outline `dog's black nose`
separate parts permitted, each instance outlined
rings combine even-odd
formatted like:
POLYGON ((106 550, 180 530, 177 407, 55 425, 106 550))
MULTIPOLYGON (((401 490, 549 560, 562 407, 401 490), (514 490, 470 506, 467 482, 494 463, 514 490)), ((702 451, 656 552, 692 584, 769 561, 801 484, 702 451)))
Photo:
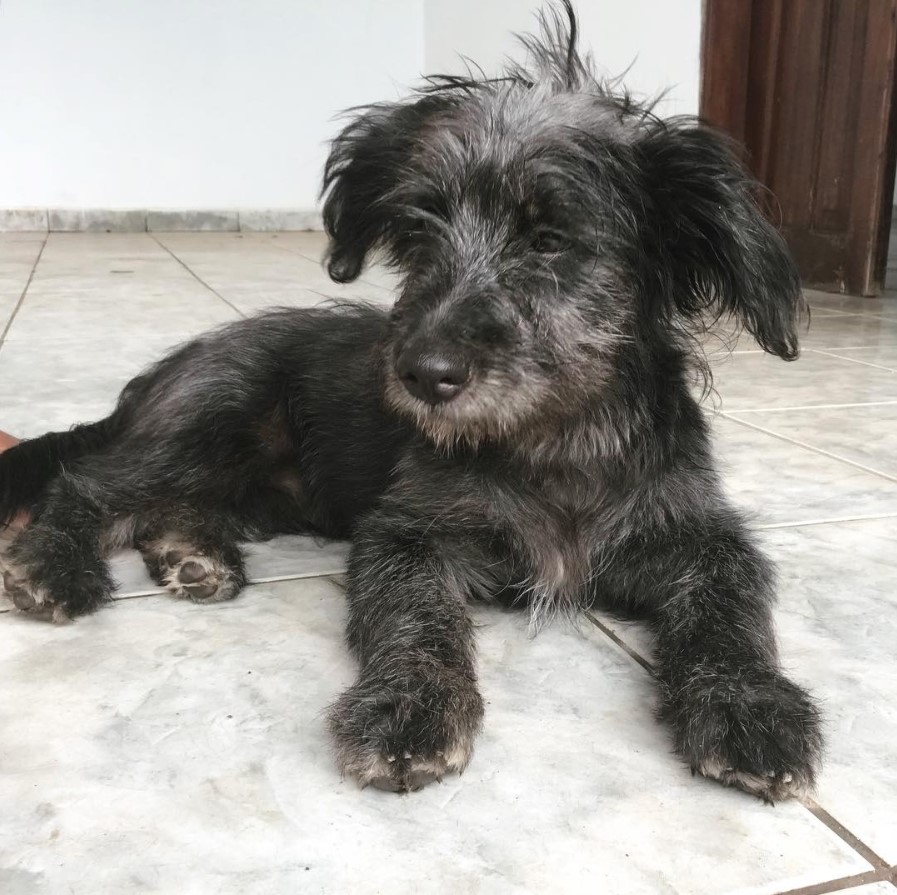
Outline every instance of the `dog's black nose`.
POLYGON ((405 351, 399 357, 396 364, 396 372, 407 390, 416 397, 433 405, 450 401, 460 393, 469 380, 469 368, 461 359, 445 354, 425 354, 405 351))

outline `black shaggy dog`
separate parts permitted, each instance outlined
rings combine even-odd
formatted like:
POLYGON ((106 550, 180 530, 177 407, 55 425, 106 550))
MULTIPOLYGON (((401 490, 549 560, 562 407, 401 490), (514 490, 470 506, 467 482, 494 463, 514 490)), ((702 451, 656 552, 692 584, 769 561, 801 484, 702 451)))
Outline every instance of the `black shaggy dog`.
POLYGON ((753 187, 720 138, 691 119, 661 120, 599 80, 577 50, 574 14, 565 3, 564 13, 544 16, 542 38, 527 41, 533 64, 496 79, 436 78, 407 102, 366 107, 334 140, 324 180, 330 275, 339 282, 355 280, 372 250, 381 249, 402 278, 400 297, 391 313, 357 305, 328 310, 278 310, 225 327, 179 348, 126 386, 114 412, 103 421, 21 443, 0 457, 0 515, 28 508, 34 519, 5 554, 4 586, 18 609, 52 619, 90 612, 109 600, 114 587, 103 555, 118 545, 134 544, 154 576, 176 595, 207 602, 232 598, 246 582, 239 541, 295 531, 354 538, 348 577, 349 644, 360 662, 359 680, 332 706, 329 722, 341 770, 362 782, 404 792, 467 765, 483 715, 467 601, 479 597, 529 605, 535 615, 587 606, 640 616, 654 631, 662 716, 671 726, 677 751, 695 771, 773 801, 811 788, 821 753, 820 721, 811 698, 779 669, 772 619, 774 572, 721 492, 702 413, 690 391, 694 334, 711 314, 736 316, 766 350, 788 360, 796 358, 800 285, 784 243, 752 201, 753 187))

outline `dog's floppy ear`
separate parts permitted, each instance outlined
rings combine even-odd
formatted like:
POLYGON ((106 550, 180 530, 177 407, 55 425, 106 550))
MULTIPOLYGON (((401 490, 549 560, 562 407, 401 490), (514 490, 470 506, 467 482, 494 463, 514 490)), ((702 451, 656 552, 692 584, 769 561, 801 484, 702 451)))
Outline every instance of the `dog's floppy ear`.
POLYGON ((789 361, 798 357, 797 321, 803 304, 798 273, 783 238, 764 217, 753 196, 758 185, 747 175, 724 137, 690 119, 658 124, 638 145, 648 178, 647 239, 659 264, 661 313, 669 315, 676 311, 698 323, 710 316, 733 314, 765 350, 789 361))
POLYGON ((359 277, 368 253, 377 248, 389 248, 396 233, 396 228, 401 226, 395 195, 401 173, 407 170, 409 159, 423 124, 438 102, 434 97, 425 96, 412 103, 384 103, 367 107, 360 111, 333 141, 325 167, 322 194, 325 198, 323 209, 324 227, 330 239, 327 262, 329 275, 337 282, 349 282, 359 277))
POLYGON ((397 107, 384 104, 368 108, 352 120, 333 141, 325 167, 322 191, 324 197, 323 218, 325 230, 330 240, 327 258, 327 270, 332 279, 341 283, 353 281, 359 276, 368 253, 383 241, 390 224, 384 198, 394 186, 396 167, 399 163, 399 138, 392 121, 401 113, 397 107))

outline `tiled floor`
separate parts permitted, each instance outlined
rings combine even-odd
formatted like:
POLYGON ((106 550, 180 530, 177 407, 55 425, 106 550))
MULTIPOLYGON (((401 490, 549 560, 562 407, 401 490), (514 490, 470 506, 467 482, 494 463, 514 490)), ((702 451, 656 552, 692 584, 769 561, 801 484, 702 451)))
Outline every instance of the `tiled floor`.
MULTIPOLYGON (((340 781, 329 753, 321 713, 354 673, 341 641, 344 598, 333 576, 342 568, 346 547, 285 538, 252 549, 252 586, 236 601, 211 608, 178 603, 156 593, 132 555, 116 560, 122 599, 109 610, 60 628, 34 623, 8 610, 0 614, 0 893, 119 892, 208 893, 446 893, 823 893, 897 894, 897 498, 897 300, 864 301, 812 294, 814 316, 802 360, 790 365, 765 356, 744 340, 716 364, 716 435, 732 498, 753 511, 766 548, 780 564, 781 598, 777 618, 785 664, 823 699, 830 753, 815 801, 768 806, 690 775, 671 754, 666 732, 654 722, 649 641, 641 629, 597 617, 574 629, 558 623, 531 640, 523 616, 478 609, 487 726, 468 772, 413 795, 398 797, 340 781)), ((167 346, 198 331, 273 304, 309 305, 341 292, 388 303, 390 278, 377 272, 345 291, 327 281, 317 262, 323 243, 317 234, 180 234, 170 235, 0 235, 0 427, 28 436, 106 413, 122 383, 167 346)))

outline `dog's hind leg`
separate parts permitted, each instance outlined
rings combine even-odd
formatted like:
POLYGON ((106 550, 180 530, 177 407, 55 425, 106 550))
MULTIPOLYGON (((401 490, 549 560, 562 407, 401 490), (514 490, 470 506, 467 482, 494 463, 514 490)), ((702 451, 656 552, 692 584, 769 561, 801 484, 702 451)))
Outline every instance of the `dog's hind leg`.
POLYGON ((217 511, 201 511, 183 506, 148 515, 138 522, 134 545, 140 550, 151 577, 175 596, 198 602, 219 602, 233 598, 246 584, 243 556, 237 542, 242 532, 230 515, 217 511))

